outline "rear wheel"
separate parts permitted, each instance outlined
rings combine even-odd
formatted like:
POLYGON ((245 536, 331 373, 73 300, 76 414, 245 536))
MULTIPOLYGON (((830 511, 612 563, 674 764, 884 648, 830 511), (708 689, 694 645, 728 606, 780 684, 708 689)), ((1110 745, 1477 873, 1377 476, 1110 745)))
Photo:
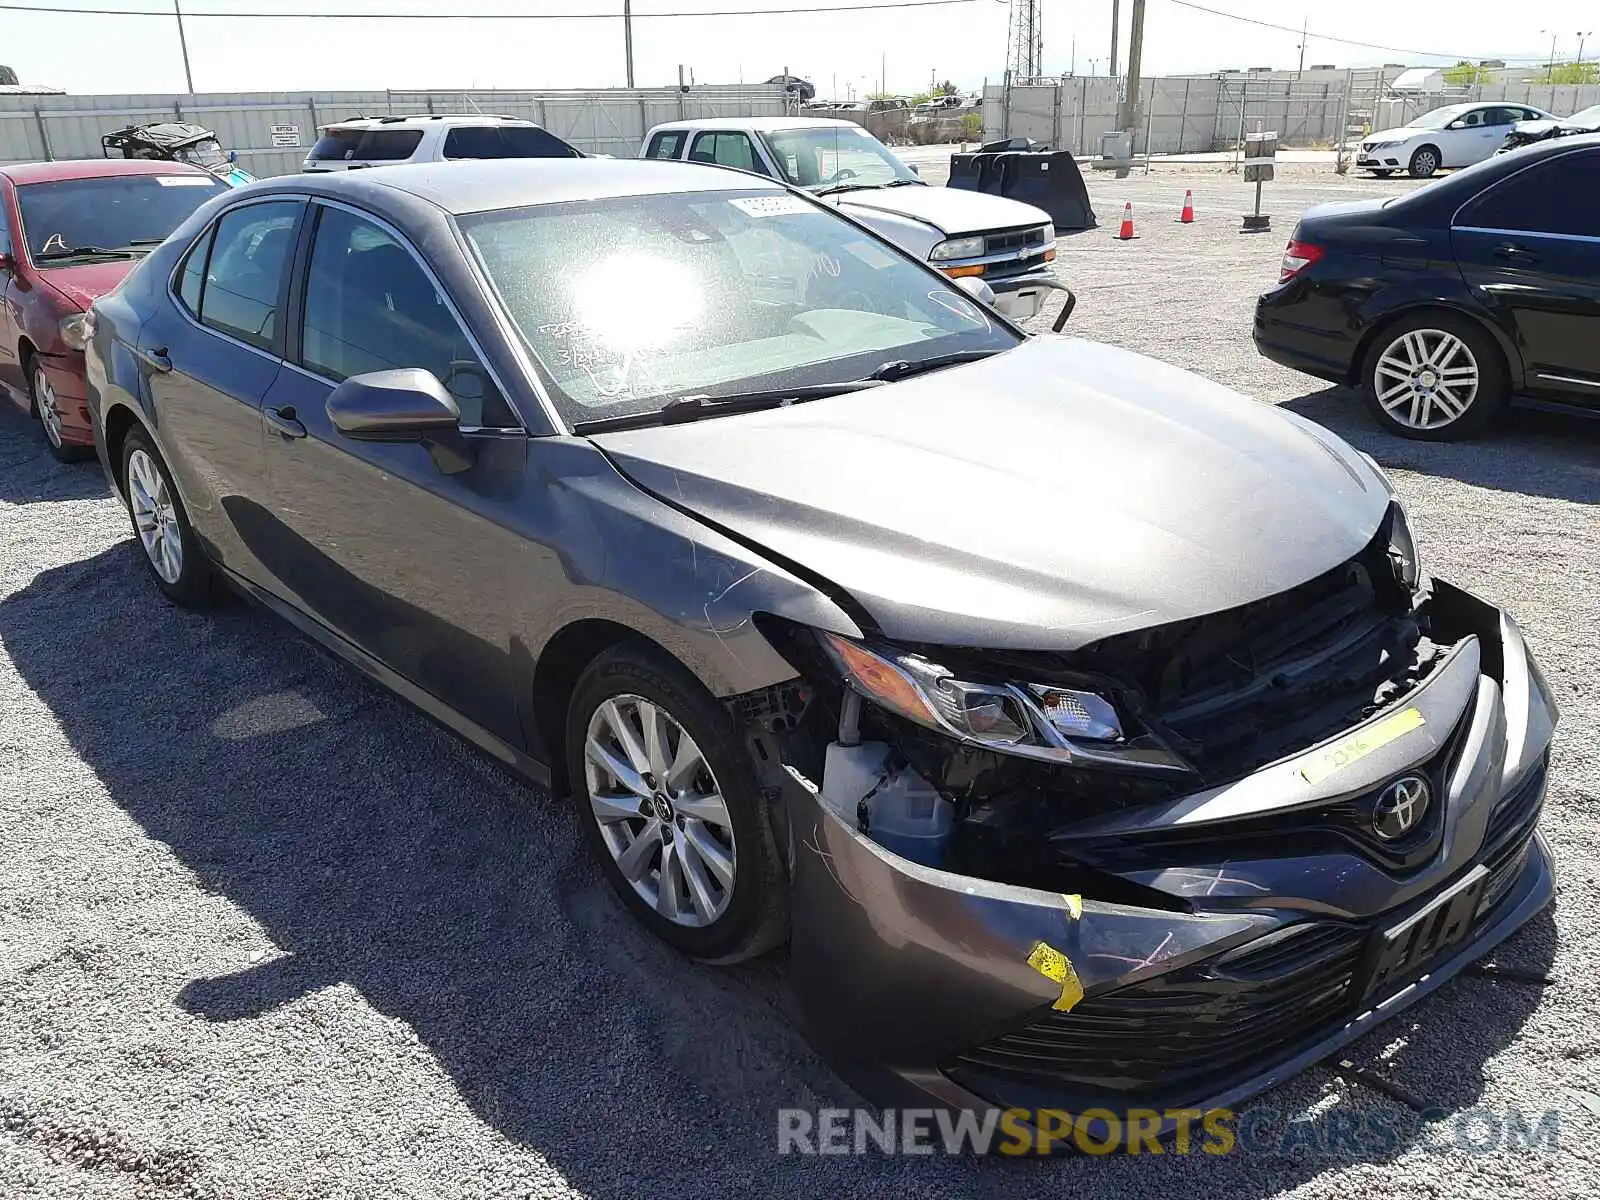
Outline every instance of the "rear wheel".
POLYGON ((62 418, 59 400, 42 365, 36 360, 29 364, 30 391, 35 412, 52 455, 62 462, 74 462, 83 460, 92 452, 92 448, 63 442, 62 418))
POLYGON ((1413 178, 1424 179, 1433 176, 1441 165, 1439 150, 1429 144, 1416 150, 1409 163, 1409 175, 1413 178))
POLYGON ((1469 436, 1484 429, 1504 408, 1509 394, 1508 370, 1501 349, 1483 329, 1470 320, 1447 312, 1420 312, 1406 316, 1380 334, 1367 354, 1363 369, 1363 394, 1380 423, 1402 436, 1424 440, 1449 440, 1469 436))
POLYGON ((680 665, 645 643, 608 650, 586 668, 574 690, 567 721, 568 768, 584 834, 613 888, 638 918, 667 943, 694 957, 729 962, 750 958, 780 943, 787 934, 787 889, 765 803, 741 736, 726 709, 680 665))
POLYGON ((200 547, 164 461, 141 428, 129 431, 123 443, 122 474, 130 517, 146 563, 158 587, 172 601, 186 607, 200 607, 211 603, 217 582, 214 570, 200 547))

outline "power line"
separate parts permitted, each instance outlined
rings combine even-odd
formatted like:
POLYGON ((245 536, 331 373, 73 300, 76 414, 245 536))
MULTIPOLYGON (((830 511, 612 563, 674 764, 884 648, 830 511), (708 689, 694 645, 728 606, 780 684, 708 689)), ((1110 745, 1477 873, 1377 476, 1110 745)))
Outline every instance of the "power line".
MULTIPOLYGON (((261 19, 458 20, 556 20, 575 21, 622 20, 622 12, 538 12, 404 12, 347 11, 343 12, 267 11, 202 11, 185 9, 183 18, 261 19)), ((878 0, 872 3, 843 5, 758 9, 734 9, 632 13, 632 20, 705 17, 784 16, 799 14, 846 14, 876 10, 924 8, 973 4, 978 0, 878 0)), ((172 18, 173 10, 74 7, 38 4, 0 3, 0 11, 153 17, 172 18)))
MULTIPOLYGON (((1419 50, 1338 37, 1306 30, 1208 7, 1190 0, 1167 0, 1169 4, 1238 22, 1338 44, 1420 57, 1444 58, 1454 61, 1469 61, 1476 57, 1471 55, 1419 50)), ((1506 61, 1544 61, 1528 59, 1506 61)))

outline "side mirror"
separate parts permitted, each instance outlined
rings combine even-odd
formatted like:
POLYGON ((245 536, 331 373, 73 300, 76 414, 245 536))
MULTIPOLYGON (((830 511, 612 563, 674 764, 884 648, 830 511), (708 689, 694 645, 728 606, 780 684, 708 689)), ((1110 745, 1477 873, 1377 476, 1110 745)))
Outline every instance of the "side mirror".
POLYGON ((227 161, 230 163, 237 163, 238 159, 238 152, 235 150, 229 150, 227 157, 227 161))
POLYGON ((425 370, 411 368, 372 372, 347 378, 333 389, 325 402, 329 420, 340 433, 355 440, 382 441, 417 441, 424 435, 458 427, 460 413, 455 400, 434 375, 425 370))
POLYGON ((16 259, 9 253, 0 252, 0 270, 9 271, 14 271, 16 267, 16 259))
POLYGON ((471 445, 459 432, 460 411, 456 401, 437 377, 424 369, 408 368, 367 373, 348 378, 331 391, 324 406, 331 423, 341 434, 353 440, 379 442, 413 442, 425 445, 436 467, 445 474, 455 474, 469 469, 475 461, 471 445))
POLYGON ((990 285, 980 278, 973 276, 965 276, 952 281, 955 287, 963 292, 971 298, 991 308, 996 305, 996 296, 990 285))
POLYGON ((920 178, 920 169, 918 165, 914 164, 909 164, 909 170, 920 178))

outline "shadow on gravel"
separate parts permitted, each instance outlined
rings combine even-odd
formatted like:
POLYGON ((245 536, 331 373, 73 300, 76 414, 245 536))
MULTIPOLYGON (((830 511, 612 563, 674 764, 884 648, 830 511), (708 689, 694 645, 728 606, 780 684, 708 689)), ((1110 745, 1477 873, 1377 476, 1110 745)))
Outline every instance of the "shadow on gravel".
POLYGON ((1383 430, 1368 413, 1360 396, 1352 389, 1334 386, 1284 402, 1283 406, 1330 429, 1377 460, 1385 469, 1407 470, 1452 478, 1474 486, 1591 504, 1600 503, 1600 422, 1561 414, 1513 409, 1488 433, 1462 442, 1429 442, 1406 439, 1383 430))
POLYGON ((36 421, 21 412, 5 396, 0 396, 0 503, 19 504, 87 499, 109 494, 105 477, 96 459, 70 464, 60 463, 50 454, 36 421))
MULTIPOLYGON (((241 604, 201 615, 169 607, 152 590, 128 541, 97 556, 48 571, 0 605, 0 643, 118 805, 177 856, 204 888, 224 895, 259 922, 281 952, 256 964, 226 962, 227 946, 199 950, 217 975, 168 979, 175 1004, 208 1023, 241 1023, 344 983, 377 1010, 409 1025, 480 1120, 552 1163, 576 1189, 597 1198, 684 1195, 998 1197, 1018 1194, 1272 1196, 1342 1163, 1390 1161, 1417 1136, 1400 1116, 1392 1142, 1360 1146, 1344 1142, 1353 1106, 1391 1103, 1358 1087, 1325 1109, 1311 1107, 1332 1085, 1326 1071, 1309 1072, 1262 1099, 1258 1108, 1287 1116, 1310 1111, 1298 1141, 1329 1151, 1313 1157, 1174 1155, 1016 1163, 907 1156, 777 1156, 777 1109, 853 1106, 857 1101, 780 1016, 779 962, 718 971, 682 960, 628 919, 588 860, 569 811, 521 784, 256 609, 241 604), (114 664, 82 651, 115 646, 114 664)), ((1464 978, 1345 1053, 1365 1064, 1402 1039, 1381 1070, 1431 1105, 1471 1107, 1485 1089, 1485 1062, 1512 1039, 1540 998, 1534 989, 1464 978)), ((1500 951, 1504 960, 1535 967, 1550 962, 1556 939, 1547 913, 1500 951)), ((333 1027, 328 1035, 352 1057, 380 1053, 333 1027)), ((287 1045, 286 1062, 306 1061, 287 1045)))

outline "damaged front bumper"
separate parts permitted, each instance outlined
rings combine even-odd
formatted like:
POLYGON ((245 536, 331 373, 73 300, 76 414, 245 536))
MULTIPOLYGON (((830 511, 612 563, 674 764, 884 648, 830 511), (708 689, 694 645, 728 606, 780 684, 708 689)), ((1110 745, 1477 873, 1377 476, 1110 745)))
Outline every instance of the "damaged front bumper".
POLYGON ((1536 831, 1556 707, 1511 618, 1448 584, 1436 583, 1431 606, 1464 634, 1451 655, 1421 686, 1356 728, 1224 786, 1105 817, 1092 836, 1142 849, 1111 869, 1126 889, 1112 901, 984 880, 915 863, 888 852, 823 802, 816 783, 788 768, 783 785, 794 911, 789 979, 792 1012, 814 1043, 864 1095, 886 1105, 962 1109, 1158 1110, 1228 1108, 1298 1073, 1443 983, 1543 909, 1554 892, 1548 851, 1536 831), (1376 804, 1397 780, 1429 780, 1434 806, 1399 858, 1370 833, 1376 804), (1161 899, 1159 908, 1127 902, 1131 894, 1161 899))

